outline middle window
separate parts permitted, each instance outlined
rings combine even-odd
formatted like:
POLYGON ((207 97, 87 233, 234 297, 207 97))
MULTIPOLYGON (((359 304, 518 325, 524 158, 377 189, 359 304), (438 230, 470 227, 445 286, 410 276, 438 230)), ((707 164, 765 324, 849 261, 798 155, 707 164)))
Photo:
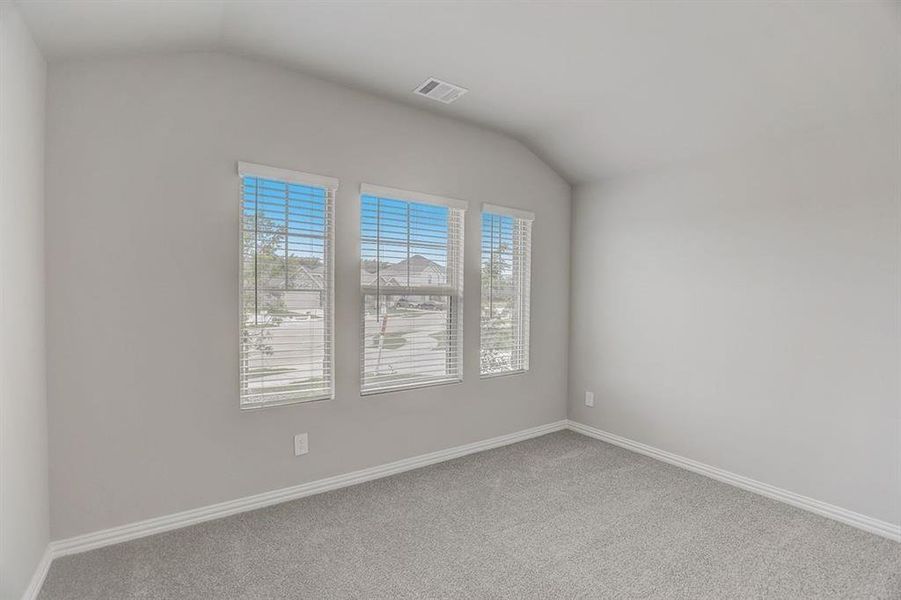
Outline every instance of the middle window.
POLYGON ((364 184, 361 188, 361 282, 363 317, 361 369, 363 394, 462 381, 463 229, 465 202, 436 196, 364 184))

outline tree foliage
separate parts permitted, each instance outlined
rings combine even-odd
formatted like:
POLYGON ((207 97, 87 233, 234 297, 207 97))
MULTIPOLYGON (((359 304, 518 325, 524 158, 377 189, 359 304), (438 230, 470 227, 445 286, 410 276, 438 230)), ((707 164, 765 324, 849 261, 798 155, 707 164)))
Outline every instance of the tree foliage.
POLYGON ((291 268, 291 261, 285 256, 286 225, 277 223, 273 220, 257 212, 255 230, 244 230, 242 253, 244 263, 243 274, 242 346, 246 349, 252 349, 267 357, 272 354, 271 329, 279 326, 287 314, 285 289, 296 277, 297 270, 291 268))
POLYGON ((483 294, 490 297, 488 303, 482 301, 480 359, 482 372, 496 372, 510 369, 512 361, 511 350, 513 338, 512 301, 513 274, 512 269, 512 254, 510 246, 502 241, 493 250, 491 256, 487 261, 484 257, 481 272, 481 282, 483 294))

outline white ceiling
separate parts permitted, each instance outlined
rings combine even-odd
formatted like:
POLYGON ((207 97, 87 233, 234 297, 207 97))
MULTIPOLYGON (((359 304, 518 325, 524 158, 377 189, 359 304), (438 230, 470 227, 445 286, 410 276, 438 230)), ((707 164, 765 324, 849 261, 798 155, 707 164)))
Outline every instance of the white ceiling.
POLYGON ((898 108, 901 98, 901 16, 898 2, 751 2, 666 2, 444 2, 353 2, 94 0, 21 0, 18 4, 48 60, 150 51, 218 49, 265 59, 427 109, 499 129, 523 141, 574 184, 716 152, 790 130, 811 127, 849 114, 898 108), (413 96, 409 91, 430 75, 470 88, 471 92, 449 107, 413 96))

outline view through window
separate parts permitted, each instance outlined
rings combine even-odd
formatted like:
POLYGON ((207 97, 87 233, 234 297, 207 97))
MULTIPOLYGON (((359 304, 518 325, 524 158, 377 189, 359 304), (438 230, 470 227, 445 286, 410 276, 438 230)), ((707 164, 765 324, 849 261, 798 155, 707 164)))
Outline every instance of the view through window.
POLYGON ((532 217, 530 213, 486 205, 482 212, 481 251, 481 315, 480 338, 480 372, 484 377, 525 371, 529 369, 530 289, 530 265, 532 217))
POLYGON ((304 183, 303 174, 242 164, 241 219, 242 228, 240 359, 240 388, 241 406, 245 408, 329 398, 333 395, 332 349, 332 217, 335 183, 322 185, 304 183))
POLYGON ((414 201, 392 197, 389 192, 367 193, 365 188, 361 200, 361 287, 363 298, 363 323, 361 364, 363 393, 369 393, 400 388, 460 381, 462 377, 461 350, 463 208, 459 205, 414 201))

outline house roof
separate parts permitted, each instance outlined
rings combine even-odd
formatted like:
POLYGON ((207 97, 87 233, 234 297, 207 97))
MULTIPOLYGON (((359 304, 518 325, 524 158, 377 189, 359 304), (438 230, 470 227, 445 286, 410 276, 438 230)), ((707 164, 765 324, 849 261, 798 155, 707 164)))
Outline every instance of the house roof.
POLYGON ((382 270, 383 273, 394 275, 405 275, 409 272, 410 275, 417 275, 429 269, 444 274, 444 267, 433 261, 421 255, 417 254, 405 259, 382 270))
POLYGON ((446 269, 439 264, 421 255, 416 254, 407 259, 402 260, 387 267, 382 268, 377 272, 371 272, 361 271, 361 282, 365 285, 375 285, 378 281, 379 285, 396 286, 439 283, 438 279, 442 279, 446 269))
MULTIPOLYGON (((288 285, 290 290, 311 290, 315 291, 324 289, 324 270, 322 266, 309 267, 304 265, 292 265, 292 269, 289 273, 289 278, 288 285)), ((271 275, 266 279, 261 278, 257 281, 258 285, 261 289, 280 290, 284 290, 286 284, 284 276, 277 276, 271 275)))

